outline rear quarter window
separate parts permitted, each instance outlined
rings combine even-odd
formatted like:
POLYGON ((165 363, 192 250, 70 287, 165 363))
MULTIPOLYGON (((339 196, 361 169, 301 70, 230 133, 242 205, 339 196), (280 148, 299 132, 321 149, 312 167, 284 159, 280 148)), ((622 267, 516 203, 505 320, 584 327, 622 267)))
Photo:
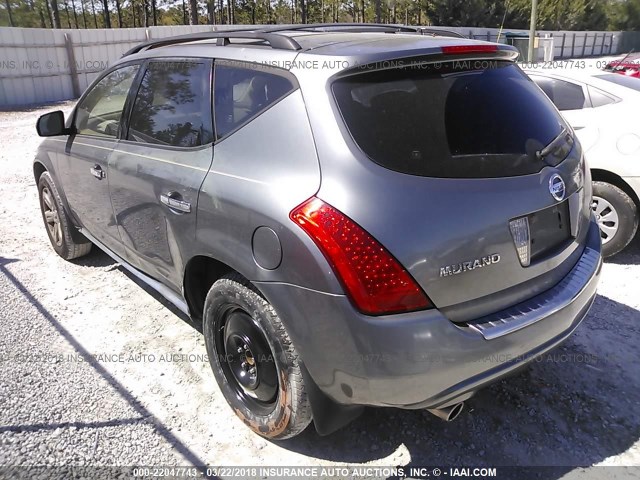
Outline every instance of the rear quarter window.
POLYGON ((421 65, 411 67, 354 74, 334 81, 332 91, 344 121, 355 142, 369 158, 380 165, 395 171, 422 176, 467 178, 513 176, 538 172, 544 166, 534 155, 560 134, 565 124, 551 103, 529 78, 513 62, 489 62, 490 68, 473 69, 462 62, 421 65))
POLYGON ((585 108, 590 108, 591 106, 584 89, 581 85, 559 79, 539 76, 531 75, 532 80, 540 87, 560 111, 575 110, 579 110, 585 108))
POLYGON ((238 62, 226 63, 222 61, 216 63, 214 70, 214 112, 216 136, 219 140, 231 134, 274 105, 297 88, 297 84, 291 75, 277 69, 269 69, 263 66, 247 64, 243 66, 238 62))
POLYGON ((615 103, 617 102, 617 99, 592 86, 588 86, 589 94, 591 99, 592 107, 595 108, 615 103))

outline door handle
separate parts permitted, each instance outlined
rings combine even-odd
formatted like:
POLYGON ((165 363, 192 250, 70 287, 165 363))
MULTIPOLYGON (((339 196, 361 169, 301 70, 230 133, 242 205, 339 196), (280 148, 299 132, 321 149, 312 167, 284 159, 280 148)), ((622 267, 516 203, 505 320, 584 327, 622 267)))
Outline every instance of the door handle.
POLYGON ((106 174, 98 164, 96 164, 91 168, 90 169, 90 173, 95 177, 98 179, 106 178, 106 174))
POLYGON ((170 192, 168 193, 160 195, 160 201, 171 209, 183 213, 191 213, 191 203, 181 200, 181 195, 177 192, 170 192))

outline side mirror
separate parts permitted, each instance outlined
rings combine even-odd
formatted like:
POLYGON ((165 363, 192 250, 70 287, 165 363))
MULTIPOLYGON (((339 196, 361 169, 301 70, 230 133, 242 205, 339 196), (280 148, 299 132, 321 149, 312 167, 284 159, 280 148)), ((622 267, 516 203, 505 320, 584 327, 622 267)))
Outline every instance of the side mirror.
POLYGON ((63 111, 55 111, 41 116, 38 120, 36 125, 36 129, 39 136, 44 137, 64 135, 70 133, 70 129, 65 128, 65 121, 63 111))

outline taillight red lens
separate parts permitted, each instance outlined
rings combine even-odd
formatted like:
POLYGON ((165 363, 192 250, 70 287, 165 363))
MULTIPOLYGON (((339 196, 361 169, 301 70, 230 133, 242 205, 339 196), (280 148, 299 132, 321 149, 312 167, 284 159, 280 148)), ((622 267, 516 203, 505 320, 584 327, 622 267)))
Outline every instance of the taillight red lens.
POLYGON ((444 54, 462 54, 485 53, 490 53, 498 51, 498 46, 489 44, 487 45, 480 44, 480 45, 472 45, 465 45, 445 46, 441 47, 444 54))
POLYGON ((410 275, 388 251, 367 232, 349 218, 336 209, 316 197, 312 197, 291 212, 290 217, 294 222, 300 225, 315 242, 328 260, 355 306, 363 313, 371 315, 379 315, 411 311, 429 308, 433 306, 425 294, 410 275))

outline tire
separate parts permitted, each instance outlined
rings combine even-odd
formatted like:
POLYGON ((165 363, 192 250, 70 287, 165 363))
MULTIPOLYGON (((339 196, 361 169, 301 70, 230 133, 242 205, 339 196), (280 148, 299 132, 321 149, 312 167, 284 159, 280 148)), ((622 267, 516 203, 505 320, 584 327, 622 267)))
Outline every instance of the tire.
POLYGON ((592 209, 598 222, 601 232, 603 257, 609 257, 615 255, 625 248, 635 236, 638 226, 638 209, 631 197, 616 186, 605 182, 593 181, 593 196, 592 209))
POLYGON ((208 356, 216 380, 226 400, 239 418, 256 433, 266 438, 279 440, 293 437, 302 432, 312 420, 311 408, 303 380, 299 358, 284 326, 273 308, 248 280, 235 272, 215 281, 206 298, 203 319, 203 329, 208 356))
POLYGON ((71 229, 75 228, 67 215, 57 188, 50 174, 45 171, 40 177, 38 181, 39 200, 42 216, 49 239, 53 248, 59 256, 66 260, 70 260, 81 257, 89 253, 92 246, 88 239, 85 243, 78 243, 74 241, 71 229))

